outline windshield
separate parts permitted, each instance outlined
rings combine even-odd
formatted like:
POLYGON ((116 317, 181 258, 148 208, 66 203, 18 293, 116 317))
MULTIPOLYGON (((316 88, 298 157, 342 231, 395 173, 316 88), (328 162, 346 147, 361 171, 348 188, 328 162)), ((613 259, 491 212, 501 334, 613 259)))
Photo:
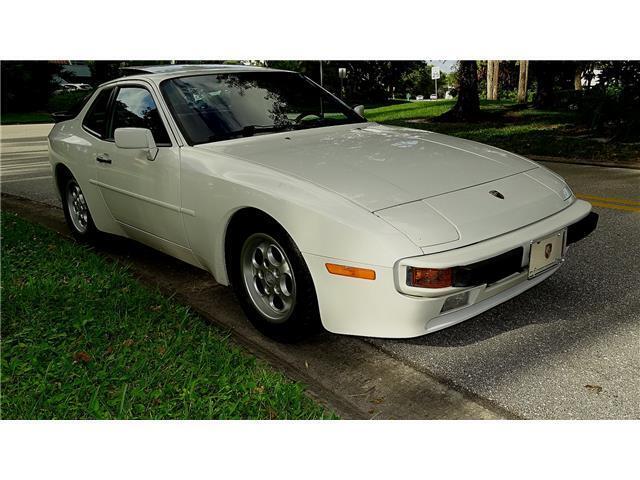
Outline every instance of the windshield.
POLYGON ((181 130, 190 144, 199 144, 284 130, 309 128, 350 123, 358 123, 366 121, 337 99, 300 74, 287 72, 240 72, 189 76, 166 80, 160 85, 163 95, 181 130))

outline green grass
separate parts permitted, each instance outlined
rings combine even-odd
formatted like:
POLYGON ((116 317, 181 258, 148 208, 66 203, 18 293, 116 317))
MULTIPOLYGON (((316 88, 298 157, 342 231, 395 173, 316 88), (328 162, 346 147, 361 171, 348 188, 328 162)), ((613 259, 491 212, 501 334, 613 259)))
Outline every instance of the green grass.
POLYGON ((447 111, 454 105, 455 101, 449 100, 442 100, 438 101, 425 101, 407 102, 399 101, 387 106, 381 106, 374 108, 365 108, 365 114, 368 120, 383 123, 388 123, 396 121, 419 119, 429 119, 439 115, 447 111))
POLYGON ((397 102, 391 105, 368 109, 364 112, 368 120, 388 124, 433 131, 481 142, 524 155, 540 155, 584 159, 616 161, 640 160, 640 150, 637 145, 621 143, 604 143, 589 136, 589 132, 578 124, 575 113, 566 111, 545 111, 519 108, 514 102, 504 101, 481 101, 482 121, 471 123, 454 123, 434 121, 434 118, 450 109, 455 102, 451 99, 441 101, 409 102, 397 102))
POLYGON ((50 114, 45 112, 31 112, 29 113, 4 113, 0 115, 0 124, 4 125, 19 124, 50 123, 53 122, 52 118, 50 114))
POLYGON ((309 419, 336 418, 305 394, 302 384, 293 382, 232 344, 227 334, 211 326, 184 306, 138 283, 126 268, 95 253, 89 248, 68 241, 45 229, 2 211, 1 273, 2 329, 0 416, 5 419, 268 419, 309 419))

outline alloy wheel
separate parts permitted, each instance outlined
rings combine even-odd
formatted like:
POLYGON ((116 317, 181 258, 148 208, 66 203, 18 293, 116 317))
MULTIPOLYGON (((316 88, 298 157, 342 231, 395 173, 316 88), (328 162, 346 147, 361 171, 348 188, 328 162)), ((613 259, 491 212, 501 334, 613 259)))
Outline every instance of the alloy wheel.
POLYGON ((245 242, 241 251, 241 268, 245 287, 254 306, 270 323, 282 323, 291 315, 296 301, 296 285, 294 273, 289 260, 284 250, 274 238, 262 233, 258 233, 250 236, 245 242))
POLYGON ((84 234, 88 231, 89 223, 89 212, 86 200, 78 184, 74 180, 68 184, 66 199, 69 216, 74 227, 80 234, 84 234))

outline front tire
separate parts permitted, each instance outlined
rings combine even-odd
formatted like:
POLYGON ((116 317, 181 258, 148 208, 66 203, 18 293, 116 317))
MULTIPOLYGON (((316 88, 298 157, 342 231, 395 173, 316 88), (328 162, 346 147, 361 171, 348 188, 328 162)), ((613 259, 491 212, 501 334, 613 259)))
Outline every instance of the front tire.
POLYGON ((316 294, 311 275, 299 250, 289 235, 276 222, 266 220, 253 223, 251 227, 242 226, 233 239, 230 260, 231 283, 235 293, 248 319, 260 332, 276 340, 289 343, 301 340, 319 331, 321 325, 316 294))
POLYGON ((86 199, 76 179, 71 176, 65 181, 61 195, 65 219, 74 237, 77 239, 86 241, 94 238, 98 233, 90 213, 86 199))

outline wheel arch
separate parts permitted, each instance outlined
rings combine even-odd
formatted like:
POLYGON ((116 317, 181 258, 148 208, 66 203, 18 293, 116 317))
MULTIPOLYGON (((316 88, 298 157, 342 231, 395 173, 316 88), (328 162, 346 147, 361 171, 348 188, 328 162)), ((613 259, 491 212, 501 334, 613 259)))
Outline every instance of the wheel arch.
POLYGON ((57 192, 61 200, 63 200, 63 192, 65 185, 66 181, 70 178, 76 178, 70 168, 65 164, 61 162, 58 162, 53 169, 54 181, 57 188, 57 192))
POLYGON ((286 228, 272 216, 260 209, 255 207, 245 206, 234 211, 229 217, 225 225, 223 249, 224 249, 224 265, 223 272, 226 278, 218 280, 222 282, 226 280, 227 284, 230 280, 230 275, 229 268, 233 246, 233 242, 241 231, 241 228, 251 222, 261 222, 270 223, 280 228, 285 232, 293 239, 293 238, 286 228))
MULTIPOLYGON (((85 196, 92 219, 99 231, 127 237, 126 233, 116 223, 107 208, 100 192, 92 188, 92 187, 85 178, 85 184, 76 172, 64 161, 58 161, 52 168, 55 187, 61 202, 65 201, 64 189, 68 179, 73 178, 78 182, 85 196)), ((75 166, 81 170, 80 165, 75 166)))

